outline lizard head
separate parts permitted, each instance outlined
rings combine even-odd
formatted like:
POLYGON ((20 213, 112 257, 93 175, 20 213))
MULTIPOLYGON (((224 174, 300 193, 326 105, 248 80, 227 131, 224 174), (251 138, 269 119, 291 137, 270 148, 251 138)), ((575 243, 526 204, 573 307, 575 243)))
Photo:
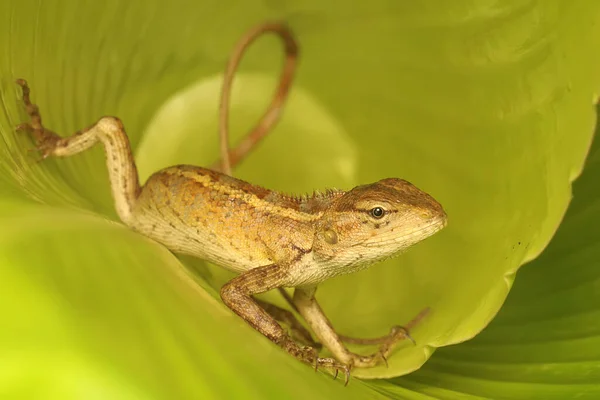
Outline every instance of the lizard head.
POLYGON ((330 273, 337 275, 354 271, 365 265, 394 256, 413 245, 429 237, 447 225, 447 217, 441 205, 432 197, 405 180, 390 178, 371 184, 359 186, 338 197, 324 213, 318 222, 313 247, 315 257, 330 269, 330 273))

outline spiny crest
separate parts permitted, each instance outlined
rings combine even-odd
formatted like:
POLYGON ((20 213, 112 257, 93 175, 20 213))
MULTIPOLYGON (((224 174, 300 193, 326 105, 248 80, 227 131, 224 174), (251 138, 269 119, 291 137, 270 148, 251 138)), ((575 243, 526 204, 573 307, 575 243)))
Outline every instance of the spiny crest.
POLYGON ((334 198, 345 193, 344 191, 334 188, 330 188, 323 191, 317 190, 313 190, 312 194, 308 193, 300 195, 289 195, 289 199, 299 202, 305 202, 313 200, 326 200, 334 198))
POLYGON ((283 194, 279 193, 280 199, 283 203, 294 204, 296 209, 301 212, 312 214, 315 214, 323 211, 329 207, 331 203, 331 200, 342 196, 346 192, 338 189, 333 188, 320 191, 315 190, 312 194, 296 195, 283 194))

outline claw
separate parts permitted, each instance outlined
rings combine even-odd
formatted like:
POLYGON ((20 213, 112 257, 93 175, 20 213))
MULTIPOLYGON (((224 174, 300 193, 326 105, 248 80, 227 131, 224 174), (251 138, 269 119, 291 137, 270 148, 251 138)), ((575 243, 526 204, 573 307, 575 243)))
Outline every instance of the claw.
POLYGON ((386 357, 384 353, 382 352, 381 351, 380 355, 384 362, 386 366, 386 368, 389 368, 389 365, 386 357))
POLYGON ((340 370, 343 370, 345 375, 345 387, 348 383, 350 378, 351 365, 348 365, 340 363, 336 360, 332 358, 323 358, 315 357, 315 372, 319 365, 326 367, 327 369, 332 368, 334 371, 333 376, 333 380, 336 380, 339 374, 340 370))
POLYGON ((392 328, 393 332, 394 337, 395 336, 399 333, 403 333, 402 334, 406 339, 410 340, 413 344, 414 345, 416 345, 416 341, 414 339, 410 334, 409 330, 406 328, 402 326, 396 326, 392 328))
MULTIPOLYGON (((39 155, 32 159, 34 164, 38 164, 45 160, 47 157, 47 155, 41 155, 41 156, 38 154, 39 155)), ((34 151, 36 149, 27 149, 30 151, 34 151)))
POLYGON ((410 335, 409 331, 405 329, 404 333, 406 338, 412 342, 414 346, 416 346, 416 342, 412 336, 410 335))
POLYGON ((26 104, 30 104, 29 98, 30 90, 26 80, 22 79, 18 79, 15 81, 21 88, 22 92, 23 100, 26 104))
POLYGON ((34 128, 28 123, 20 123, 22 124, 18 124, 15 128, 17 132, 21 132, 28 131, 32 130, 34 128))

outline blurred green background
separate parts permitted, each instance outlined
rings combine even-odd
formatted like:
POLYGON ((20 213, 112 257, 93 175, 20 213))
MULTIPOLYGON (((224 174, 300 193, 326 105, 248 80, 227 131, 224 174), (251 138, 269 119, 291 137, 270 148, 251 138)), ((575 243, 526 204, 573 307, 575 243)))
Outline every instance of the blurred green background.
MULTIPOLYGON (((0 3, 0 135, 0 398, 384 398, 596 398, 600 397, 600 251, 598 247, 600 151, 593 148, 583 169, 593 135, 596 116, 594 105, 600 83, 600 3, 584 1, 461 1, 449 2, 373 1, 359 5, 336 2, 107 1, 100 3, 7 0, 0 3), (12 128, 25 119, 14 78, 28 79, 47 126, 66 136, 105 115, 116 115, 124 120, 143 179, 161 167, 177 163, 208 165, 217 158, 216 112, 223 67, 234 44, 249 27, 273 18, 288 22, 302 47, 299 71, 280 126, 234 173, 254 183, 297 194, 327 187, 345 188, 391 176, 404 177, 437 198, 449 214, 449 227, 403 256, 322 285, 317 296, 336 328, 347 335, 376 336, 410 319, 427 305, 433 313, 413 333, 418 346, 404 346, 390 358, 390 367, 355 371, 353 375, 375 380, 354 379, 348 387, 293 360, 246 325, 218 301, 218 287, 232 275, 202 262, 179 257, 118 223, 112 204, 101 147, 69 159, 37 162, 30 141, 12 128), (470 339, 487 326, 503 304, 520 265, 534 259, 518 275, 509 299, 487 330, 469 342, 433 350, 470 339), (583 171, 573 190, 570 184, 583 171)), ((264 37, 250 50, 235 84, 232 109, 232 136, 239 139, 263 111, 277 82, 282 47, 274 37, 264 37)))

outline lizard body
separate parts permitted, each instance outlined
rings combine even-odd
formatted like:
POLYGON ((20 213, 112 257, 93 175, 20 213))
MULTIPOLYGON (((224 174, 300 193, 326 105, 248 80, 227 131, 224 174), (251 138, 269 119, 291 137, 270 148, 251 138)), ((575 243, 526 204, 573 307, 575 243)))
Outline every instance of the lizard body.
MULTIPOLYGON (((376 262, 396 255, 437 232, 446 225, 447 217, 441 205, 432 197, 405 180, 390 178, 344 191, 330 190, 308 196, 292 196, 265 189, 211 169, 185 165, 173 166, 154 173, 141 187, 129 141, 122 123, 117 117, 103 117, 90 127, 64 138, 45 128, 37 106, 30 101, 28 84, 23 80, 18 80, 30 122, 19 125, 16 129, 30 131, 42 157, 68 157, 86 150, 99 142, 104 146, 111 190, 118 216, 124 224, 164 245, 172 251, 196 256, 238 273, 236 277, 222 286, 220 294, 224 303, 253 327, 293 356, 316 367, 322 366, 345 372, 347 384, 351 368, 367 368, 385 362, 396 344, 409 336, 408 329, 422 318, 424 311, 405 327, 393 327, 388 335, 370 339, 354 338, 337 334, 314 297, 318 284, 335 276, 355 272, 376 262), (318 357, 317 344, 291 312, 255 298, 256 294, 283 287, 294 288, 293 298, 282 292, 295 310, 300 313, 319 340, 333 354, 332 358, 318 357), (377 353, 363 356, 349 351, 343 343, 379 345, 377 353), (289 323, 293 338, 276 321, 289 323)), ((271 106, 255 129, 231 154, 236 163, 262 138, 279 117, 282 104, 289 89, 297 47, 290 32, 285 26, 276 23, 260 25, 243 38, 228 69, 231 78, 243 51, 257 36, 270 31, 280 34, 286 47, 286 62, 280 85, 271 106)), ((230 170, 226 126, 230 81, 226 79, 221 107, 221 146, 224 150, 222 170, 230 170)))
POLYGON ((238 273, 269 264, 286 265, 289 282, 282 286, 290 287, 315 284, 340 274, 351 273, 381 259, 392 256, 435 232, 445 224, 445 215, 440 205, 430 196, 404 180, 391 178, 369 185, 359 186, 348 192, 333 190, 302 197, 289 196, 254 185, 216 171, 194 166, 180 165, 162 170, 151 176, 141 190, 132 209, 131 227, 163 244, 172 250, 208 260, 238 273), (375 207, 381 207, 385 214, 378 218, 370 215, 375 207))

